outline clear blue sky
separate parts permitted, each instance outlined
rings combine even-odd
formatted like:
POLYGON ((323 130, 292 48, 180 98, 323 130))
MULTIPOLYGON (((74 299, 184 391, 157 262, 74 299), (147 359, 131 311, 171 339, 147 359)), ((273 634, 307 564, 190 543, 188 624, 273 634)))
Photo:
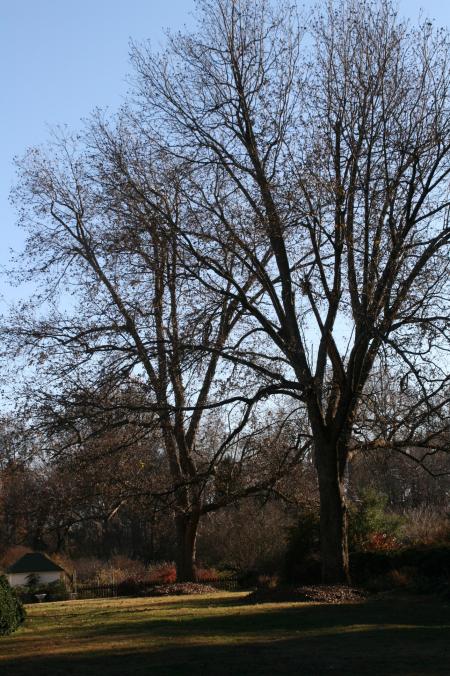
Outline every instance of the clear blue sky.
MULTIPOLYGON (((128 47, 130 37, 138 41, 150 38, 155 47, 164 43, 164 28, 176 29, 190 23, 195 0, 0 0, 0 68, 2 93, 0 107, 0 231, 1 235, 0 266, 7 263, 10 248, 20 248, 21 234, 15 225, 16 216, 7 199, 14 180, 13 155, 22 155, 26 148, 46 140, 49 126, 63 122, 76 129, 82 119, 96 106, 115 109, 122 101, 127 89, 126 76, 129 72, 128 47)), ((405 15, 416 17, 421 6, 426 5, 426 14, 442 25, 450 25, 450 4, 442 0, 401 0, 400 7, 405 15)), ((9 302, 18 294, 0 279, 0 294, 9 302)), ((0 301, 0 311, 5 310, 5 303, 0 301)))
MULTIPOLYGON (((13 157, 22 155, 26 148, 46 141, 49 127, 59 124, 66 124, 76 129, 95 106, 116 109, 123 100, 128 87, 126 79, 130 72, 128 56, 130 38, 139 41, 149 38, 155 47, 164 43, 164 32, 166 28, 176 29, 192 22, 194 0, 0 0, 0 79, 1 83, 0 118, 0 266, 8 262, 10 248, 20 248, 23 233, 15 226, 16 213, 9 203, 9 194, 15 178, 13 157)), ((0 278, 0 296, 10 301, 18 294, 0 278)), ((0 300, 0 313, 5 310, 5 303, 0 300)))

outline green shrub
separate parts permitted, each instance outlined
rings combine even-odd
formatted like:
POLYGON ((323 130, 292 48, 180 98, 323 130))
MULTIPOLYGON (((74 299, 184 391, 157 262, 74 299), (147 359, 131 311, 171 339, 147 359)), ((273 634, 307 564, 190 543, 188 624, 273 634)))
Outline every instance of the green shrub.
POLYGON ((56 581, 52 582, 45 585, 39 586, 36 593, 43 593, 47 594, 46 600, 66 600, 71 597, 69 591, 67 588, 65 583, 61 580, 56 581))
POLYGON ((396 537, 402 524, 402 519, 399 515, 391 513, 387 510, 388 499, 385 495, 369 487, 361 492, 360 501, 349 506, 349 545, 351 550, 381 550, 392 549, 397 546, 396 537))
POLYGON ((10 586, 5 576, 0 576, 0 635, 6 635, 11 633, 17 629, 24 621, 25 617, 25 611, 15 592, 10 586))
POLYGON ((26 587, 28 591, 29 594, 36 594, 40 586, 40 580, 39 576, 35 573, 30 573, 26 578, 26 587))

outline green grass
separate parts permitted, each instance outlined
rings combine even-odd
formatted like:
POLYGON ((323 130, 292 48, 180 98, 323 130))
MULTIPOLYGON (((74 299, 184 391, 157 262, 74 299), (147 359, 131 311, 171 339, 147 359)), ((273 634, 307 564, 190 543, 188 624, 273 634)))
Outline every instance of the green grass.
POLYGON ((386 599, 355 605, 332 606, 294 603, 251 605, 242 601, 245 594, 218 593, 210 595, 162 598, 94 600, 28 605, 28 618, 24 627, 11 636, 0 639, 0 675, 5 676, 120 676, 132 675, 171 676, 256 676, 278 674, 320 675, 331 673, 340 676, 450 674, 450 610, 448 604, 428 599, 386 599))

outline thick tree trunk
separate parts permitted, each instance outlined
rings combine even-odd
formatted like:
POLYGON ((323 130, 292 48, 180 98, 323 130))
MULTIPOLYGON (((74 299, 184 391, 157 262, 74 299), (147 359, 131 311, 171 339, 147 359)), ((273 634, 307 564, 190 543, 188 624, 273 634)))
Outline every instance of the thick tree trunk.
POLYGON ((196 542, 199 519, 198 515, 192 513, 187 515, 183 514, 176 516, 177 546, 177 555, 176 559, 177 579, 178 582, 197 581, 195 557, 196 559, 196 542))
POLYGON ((347 513, 343 481, 339 468, 337 449, 324 445, 316 449, 316 466, 318 474, 320 501, 320 531, 322 570, 322 579, 325 584, 345 584, 350 582, 349 571, 348 542, 347 533, 347 513))

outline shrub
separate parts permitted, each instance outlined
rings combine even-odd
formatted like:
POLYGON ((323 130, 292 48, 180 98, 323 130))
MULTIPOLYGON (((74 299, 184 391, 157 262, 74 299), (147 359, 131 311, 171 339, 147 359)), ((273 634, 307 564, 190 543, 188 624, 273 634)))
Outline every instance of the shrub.
POLYGON ((140 561, 121 555, 116 555, 107 561, 103 561, 93 557, 83 558, 75 560, 72 565, 76 572, 77 580, 84 583, 92 583, 108 585, 114 583, 118 584, 131 578, 136 579, 144 579, 146 572, 145 565, 140 561))
POLYGON ((40 583, 39 577, 38 575, 34 573, 30 573, 26 578, 26 587, 28 591, 29 594, 33 594, 37 593, 38 587, 39 589, 40 583))
POLYGON ((375 579, 382 578, 386 578, 391 571, 397 566, 397 562, 393 552, 386 551, 359 551, 350 553, 350 560, 351 580, 357 584, 365 584, 370 583, 375 579))
POLYGON ((279 585, 279 580, 278 576, 274 575, 258 575, 257 586, 260 589, 276 589, 279 585))
POLYGON ((309 511, 305 511, 300 514, 297 524, 294 528, 290 529, 288 541, 288 545, 285 558, 284 575, 286 581, 291 582, 314 583, 320 581, 321 572, 320 559, 320 530, 319 517, 316 512, 309 511))
POLYGON ((395 549, 398 545, 396 537, 402 524, 402 520, 400 516, 387 511, 388 498, 370 487, 362 491, 359 502, 349 507, 349 545, 352 550, 384 550, 395 549))
POLYGON ((415 581, 416 571, 413 567, 404 566, 397 569, 391 570, 388 574, 388 582, 389 586, 396 588, 409 588, 413 585, 415 581))
POLYGON ((18 598, 15 592, 10 586, 5 576, 0 576, 0 635, 6 635, 11 633, 17 629, 24 621, 25 617, 25 611, 22 604, 18 598))
POLYGON ((196 571, 197 581, 201 582, 204 581, 209 582, 207 581, 215 580, 225 577, 223 573, 214 568, 197 567, 196 571))
POLYGON ((162 563, 151 565, 149 569, 147 577, 147 581, 151 584, 159 585, 166 584, 172 584, 176 582, 176 565, 172 562, 162 562, 162 563))
POLYGON ((74 567, 76 572, 77 580, 80 582, 86 582, 98 579, 98 573, 101 569, 104 564, 100 559, 93 557, 82 557, 74 561, 74 567))
POLYGON ((40 586, 37 593, 46 593, 48 596, 48 600, 66 600, 71 597, 69 591, 67 588, 65 583, 61 580, 57 580, 46 585, 40 586))
POLYGON ((117 596, 135 596, 139 595, 142 591, 142 583, 140 580, 133 577, 122 580, 117 586, 117 596))
POLYGON ((146 572, 145 566, 143 562, 128 557, 124 555, 114 555, 111 559, 103 564, 97 571, 96 577, 100 584, 109 584, 112 582, 118 583, 127 582, 132 579, 135 580, 141 580, 145 578, 146 572))
POLYGON ((450 513, 446 513, 442 508, 431 506, 421 506, 407 511, 404 515, 404 520, 400 530, 399 535, 403 543, 410 546, 421 545, 438 545, 445 544, 450 542, 450 513))
POLYGON ((37 595, 46 594, 45 601, 58 601, 70 599, 70 593, 66 585, 61 579, 47 584, 40 584, 38 580, 37 583, 31 578, 32 585, 30 586, 29 581, 26 586, 15 587, 15 591, 18 598, 24 603, 33 603, 37 602, 37 595))
POLYGON ((361 551, 352 553, 350 557, 351 573, 354 582, 371 588, 384 589, 389 589, 395 586, 408 586, 417 591, 425 591, 441 593, 441 589, 447 589, 450 576, 450 546, 440 547, 419 547, 399 549, 394 551, 361 551))
POLYGON ((138 578, 143 578, 146 573, 146 566, 142 561, 130 558, 124 555, 119 555, 115 554, 109 561, 110 566, 114 571, 116 580, 120 581, 120 579, 128 579, 129 577, 138 578))
POLYGON ((238 580, 239 586, 243 589, 247 589, 257 587, 260 574, 257 570, 249 570, 245 571, 241 571, 238 576, 238 580))

